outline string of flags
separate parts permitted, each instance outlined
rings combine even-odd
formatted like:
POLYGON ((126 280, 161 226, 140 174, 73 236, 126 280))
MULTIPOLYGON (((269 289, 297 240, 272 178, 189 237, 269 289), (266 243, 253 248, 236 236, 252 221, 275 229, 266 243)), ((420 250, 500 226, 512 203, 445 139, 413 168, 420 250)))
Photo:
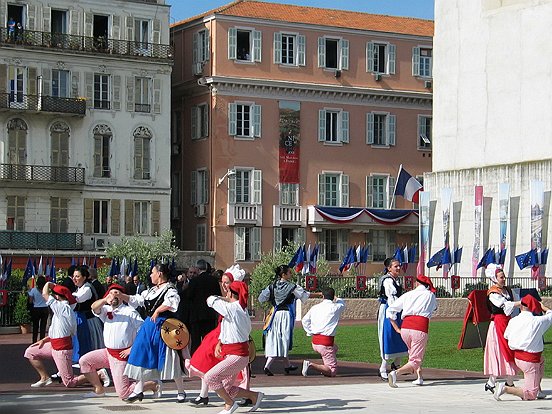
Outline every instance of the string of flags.
POLYGON ((310 243, 307 250, 305 244, 299 246, 297 250, 287 266, 294 269, 297 273, 301 272, 303 274, 316 273, 317 269, 317 265, 319 253, 319 245, 316 243, 312 249, 310 243))

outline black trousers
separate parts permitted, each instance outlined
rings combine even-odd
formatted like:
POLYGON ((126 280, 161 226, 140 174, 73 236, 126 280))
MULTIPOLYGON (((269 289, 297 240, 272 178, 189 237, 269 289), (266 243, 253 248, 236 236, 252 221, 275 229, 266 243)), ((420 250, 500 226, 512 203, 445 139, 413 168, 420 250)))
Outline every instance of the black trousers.
POLYGON ((202 320, 189 323, 188 328, 190 335, 190 355, 192 355, 199 346, 204 337, 211 331, 216 328, 218 322, 216 318, 212 320, 202 320))
POLYGON ((32 342, 35 343, 39 339, 43 339, 46 335, 46 327, 49 314, 49 307, 33 307, 31 310, 31 318, 33 327, 32 336, 32 342), (38 336, 40 330, 40 338, 38 336))

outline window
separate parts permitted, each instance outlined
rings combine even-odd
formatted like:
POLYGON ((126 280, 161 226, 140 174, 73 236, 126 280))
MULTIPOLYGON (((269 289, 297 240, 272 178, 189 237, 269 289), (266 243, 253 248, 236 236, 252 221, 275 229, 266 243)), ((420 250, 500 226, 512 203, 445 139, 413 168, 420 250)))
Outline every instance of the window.
POLYGON ((149 36, 149 21, 139 19, 135 19, 134 24, 135 28, 134 33, 135 47, 137 51, 141 51, 145 52, 148 50, 149 36))
POLYGON ((228 43, 228 59, 247 62, 261 62, 262 32, 250 29, 244 29, 230 28, 228 34, 229 38, 228 43))
POLYGON ((261 204, 262 198, 262 174, 261 170, 247 169, 235 169, 235 174, 228 175, 228 185, 229 189, 228 194, 228 200, 229 204, 261 204))
POLYGON ((367 177, 367 208, 378 208, 385 209, 394 207, 394 203, 393 194, 396 178, 391 176, 381 174, 383 175, 372 175, 367 177))
POLYGON ((199 205, 208 203, 209 189, 208 171, 205 169, 199 169, 199 170, 191 172, 191 205, 199 205))
POLYGON ((235 246, 235 261, 256 261, 260 260, 261 254, 261 228, 257 227, 236 227, 234 236, 235 246))
POLYGON ((67 233, 68 229, 68 199, 61 198, 57 197, 50 197, 50 233, 67 233))
POLYGON ((149 234, 149 211, 148 213, 149 207, 149 202, 145 201, 134 201, 134 234, 140 234, 144 235, 149 234))
POLYGON ((280 183, 280 205, 296 206, 299 205, 299 184, 280 183))
POLYGON ((7 218, 6 229, 12 231, 25 231, 25 208, 26 198, 22 196, 7 196, 7 218))
MULTIPOLYGON (((69 167, 69 143, 70 131, 69 127, 65 122, 57 121, 50 127, 51 149, 51 165, 57 167, 69 167)), ((60 174, 63 171, 59 171, 60 174)))
MULTIPOLYGON (((8 160, 10 165, 25 165, 27 152, 26 142, 28 127, 24 120, 18 118, 14 118, 7 122, 8 138, 8 160)), ((16 171, 17 176, 18 174, 23 171, 16 171)))
POLYGON ((346 253, 348 246, 348 231, 340 229, 324 229, 320 235, 319 241, 320 247, 320 256, 325 258, 328 261, 340 261, 346 253))
POLYGON ((202 63, 208 60, 210 56, 209 47, 209 29, 203 29, 193 34, 193 63, 202 63))
POLYGON ((191 135, 193 140, 196 139, 204 138, 208 136, 208 108, 207 104, 200 104, 192 107, 191 111, 191 135))
POLYGON ((143 77, 136 77, 135 81, 134 100, 135 98, 134 108, 135 112, 141 112, 150 113, 151 109, 150 99, 150 91, 151 79, 143 77))
POLYGON ((418 117, 418 149, 423 150, 431 150, 432 146, 432 116, 420 115, 418 117))
POLYGON ((297 66, 305 66, 305 36, 300 35, 277 32, 274 35, 274 63, 279 64, 297 66))
POLYGON ((340 39, 321 37, 318 40, 318 67, 339 70, 349 70, 349 41, 344 39, 340 39))
POLYGON ((151 178, 150 169, 150 162, 151 156, 150 152, 152 136, 152 132, 146 127, 137 127, 133 133, 134 143, 134 179, 144 180, 148 180, 151 178))
POLYGON ((207 250, 206 243, 206 224, 204 223, 196 226, 196 250, 199 251, 205 251, 207 250))
POLYGON ((70 75, 69 71, 65 70, 52 70, 52 82, 51 86, 52 90, 52 96, 55 97, 66 98, 70 97, 70 75))
POLYGON ((274 227, 273 251, 278 252, 284 247, 292 243, 300 244, 304 244, 306 240, 306 228, 288 227, 274 227))
POLYGON ((349 143, 349 112, 336 109, 321 109, 319 112, 319 129, 318 140, 319 142, 334 143, 349 143))
POLYGON ((229 103, 229 135, 237 137, 248 138, 261 137, 261 106, 250 103, 229 103))
POLYGON ((10 108, 22 109, 26 109, 27 105, 27 99, 25 98, 27 77, 25 76, 26 72, 26 68, 22 67, 12 66, 8 66, 8 81, 9 103, 10 108))
POLYGON ((414 47, 412 54, 412 72, 413 76, 428 77, 432 77, 432 48, 414 47))
POLYGON ((318 175, 318 183, 319 187, 318 198, 318 204, 322 206, 349 207, 349 176, 342 173, 332 173, 323 173, 318 175))
POLYGON ((396 46, 392 44, 368 42, 366 47, 367 61, 367 72, 386 74, 395 74, 396 66, 396 46))
POLYGON ((112 136, 111 129, 106 125, 100 124, 95 127, 93 131, 94 141, 94 177, 105 177, 103 178, 111 177, 110 164, 110 143, 112 136))
POLYGON ((104 74, 100 74, 94 73, 94 109, 110 109, 109 90, 109 75, 104 74))
POLYGON ((394 146, 396 139, 396 116, 388 113, 378 113, 372 112, 367 114, 367 144, 377 146, 394 146))
POLYGON ((386 258, 391 256, 394 252, 395 246, 395 240, 396 236, 395 231, 381 230, 373 230, 368 233, 366 240, 368 245, 371 245, 371 257, 372 261, 377 262, 383 262, 386 258))
POLYGON ((108 234, 108 210, 109 202, 106 200, 93 200, 93 233, 98 234, 108 234))

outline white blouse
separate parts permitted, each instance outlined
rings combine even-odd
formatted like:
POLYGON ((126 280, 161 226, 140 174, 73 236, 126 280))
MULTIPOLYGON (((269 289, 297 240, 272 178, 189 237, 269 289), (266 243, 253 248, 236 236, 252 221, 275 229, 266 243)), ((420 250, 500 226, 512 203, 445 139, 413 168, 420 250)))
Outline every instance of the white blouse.
POLYGON ((222 344, 231 344, 247 342, 251 331, 251 322, 250 317, 247 311, 243 309, 238 301, 232 302, 228 302, 218 296, 211 296, 207 298, 207 305, 224 317, 221 323, 221 331, 219 338, 222 344))
MULTIPOLYGON (((166 287, 166 284, 164 284, 160 286, 154 286, 149 289, 144 291, 140 294, 129 296, 129 305, 135 308, 145 305, 145 300, 151 300, 156 298, 163 293, 166 287)), ((161 305, 159 306, 168 306, 171 312, 177 312, 180 301, 180 297, 176 288, 169 288, 167 292, 161 305)))
POLYGON ((125 349, 131 347, 136 337, 137 333, 143 322, 142 318, 134 308, 123 303, 114 310, 110 305, 105 305, 101 307, 99 314, 94 314, 104 322, 104 327, 103 334, 105 346, 112 349, 125 349), (111 313, 112 319, 109 318, 108 313, 111 313))

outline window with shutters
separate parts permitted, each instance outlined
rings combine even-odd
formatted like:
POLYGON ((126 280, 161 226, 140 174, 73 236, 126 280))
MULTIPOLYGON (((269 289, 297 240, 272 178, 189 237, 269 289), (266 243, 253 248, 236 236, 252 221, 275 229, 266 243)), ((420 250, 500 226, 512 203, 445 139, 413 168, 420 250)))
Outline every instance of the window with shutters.
POLYGON ((150 169, 151 153, 150 154, 151 148, 152 132, 147 127, 137 127, 133 133, 134 145, 134 179, 143 180, 147 180, 151 179, 150 169))
POLYGON ((15 231, 25 231, 25 208, 26 198, 23 196, 7 196, 7 204, 6 219, 7 219, 6 226, 6 230, 15 231))
POLYGON ((295 206, 299 205, 299 184, 280 183, 280 205, 284 205, 295 206))
POLYGON ((261 257, 261 227, 237 227, 234 229, 235 253, 235 262, 244 261, 258 261, 261 257))
POLYGON ((413 76, 416 76, 430 78, 432 77, 432 47, 414 47, 412 55, 412 72, 413 76))
POLYGON ((207 234, 206 230, 207 228, 205 223, 201 224, 196 225, 196 250, 199 251, 206 251, 207 249, 207 234))
POLYGON ((145 235, 150 234, 149 229, 149 202, 145 201, 134 201, 134 207, 133 211, 134 221, 134 234, 145 235))
POLYGON ((326 108, 319 110, 319 126, 318 141, 327 143, 336 144, 349 143, 349 112, 338 109, 330 109, 326 108))
POLYGON ((324 229, 320 235, 319 241, 320 243, 320 255, 324 257, 328 261, 340 261, 346 253, 348 246, 348 231, 341 229, 324 229))
POLYGON ((368 145, 377 146, 386 146, 384 147, 394 146, 396 141, 396 116, 388 113, 376 112, 371 112, 367 114, 366 124, 367 128, 366 134, 367 138, 366 141, 368 145))
POLYGON ((25 67, 13 66, 8 66, 8 93, 9 107, 17 109, 26 109, 28 104, 27 93, 27 78, 26 73, 27 71, 25 67))
POLYGON ((110 84, 110 75, 105 74, 94 73, 94 109, 110 109, 110 92, 109 88, 110 84))
POLYGON ((93 234, 108 234, 108 228, 109 218, 108 214, 109 206, 109 200, 93 200, 93 218, 92 216, 93 224, 93 234))
POLYGON ((229 135, 239 138, 253 138, 261 136, 261 106, 253 103, 244 102, 229 103, 229 135))
POLYGON ((140 77, 136 77, 135 82, 134 96, 135 104, 134 102, 135 112, 140 112, 151 113, 151 104, 150 100, 151 92, 151 85, 152 81, 150 78, 140 77))
POLYGON ((243 28, 230 28, 228 32, 228 59, 243 62, 260 62, 261 60, 262 32, 253 29, 243 28))
POLYGON ((146 54, 148 50, 150 38, 149 31, 149 24, 150 24, 148 20, 138 19, 134 19, 134 32, 135 50, 136 52, 146 54))
POLYGON ((304 244, 306 239, 306 228, 290 227, 274 227, 273 252, 279 252, 283 248, 291 244, 304 244))
MULTIPOLYGON (((8 162, 12 165, 25 165, 27 158, 27 147, 26 147, 28 128, 26 122, 19 118, 13 118, 7 122, 8 140, 8 162)), ((24 179, 24 171, 18 169, 12 173, 19 179, 24 179)))
MULTIPOLYGON (((64 122, 60 121, 56 121, 50 128, 51 150, 51 165, 55 167, 69 167, 69 144, 70 130, 68 125, 64 122)), ((67 174, 67 170, 62 170, 55 172, 58 174, 67 174)))
POLYGON ((106 178, 111 177, 110 162, 110 145, 112 137, 112 131, 107 125, 101 124, 95 127, 93 131, 94 143, 94 171, 93 176, 106 178))
POLYGON ((327 172, 318 175, 319 185, 318 204, 322 206, 335 207, 348 207, 349 203, 349 176, 342 173, 327 172))
MULTIPOLYGON (((53 69, 52 71, 51 90, 51 96, 55 97, 66 98, 70 97, 71 79, 69 71, 65 70, 59 70, 53 69)), ((45 92, 48 93, 48 91, 45 92)))
POLYGON ((201 105, 192 106, 191 113, 191 135, 193 140, 204 138, 208 137, 208 108, 207 104, 199 104, 201 105))
POLYGON ((193 63, 202 63, 209 60, 209 29, 204 29, 194 33, 193 44, 193 63))
POLYGON ((432 116, 422 115, 418 115, 418 138, 417 142, 418 144, 417 148, 420 150, 432 150, 432 116))
POLYGON ((191 172, 191 205, 199 205, 208 203, 209 189, 208 169, 199 169, 191 172))
POLYGON ((262 171, 253 169, 243 168, 237 168, 231 171, 236 172, 228 176, 228 204, 261 204, 262 200, 262 171))
POLYGON ((367 208, 377 208, 386 209, 394 207, 394 201, 393 194, 396 178, 386 174, 374 174, 367 177, 367 208))
POLYGON ((345 39, 326 37, 320 37, 318 40, 318 67, 336 70, 349 70, 349 41, 345 39))
POLYGON ((291 33, 276 32, 274 35, 274 42, 273 46, 274 54, 274 63, 277 64, 292 66, 305 66, 305 36, 291 33))
POLYGON ((50 197, 50 233, 67 233, 68 229, 68 204, 69 200, 67 199, 56 197, 50 197))
POLYGON ((367 72, 383 74, 395 74, 396 68, 396 46, 392 44, 386 43, 368 42, 366 47, 367 63, 367 72))
POLYGON ((389 231, 383 230, 372 230, 367 235, 367 244, 371 244, 371 250, 372 260, 375 262, 383 262, 386 258, 391 256, 394 252, 389 251, 389 246, 392 240, 390 236, 389 231))

